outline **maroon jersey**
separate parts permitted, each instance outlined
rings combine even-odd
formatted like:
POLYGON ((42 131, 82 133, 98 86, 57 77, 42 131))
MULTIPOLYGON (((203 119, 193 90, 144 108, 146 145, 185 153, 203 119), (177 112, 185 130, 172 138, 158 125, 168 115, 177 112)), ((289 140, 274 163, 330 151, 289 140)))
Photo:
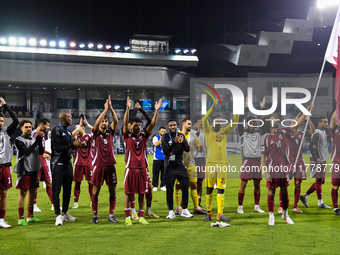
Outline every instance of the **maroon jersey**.
POLYGON ((286 146, 286 134, 290 131, 290 127, 285 128, 277 129, 277 132, 273 135, 268 134, 270 133, 265 134, 261 139, 261 154, 265 154, 267 157, 267 163, 268 171, 270 171, 270 175, 274 178, 278 178, 283 177, 281 173, 284 168, 282 167, 286 167, 288 162, 287 163, 286 150, 285 152, 286 146))
POLYGON ((147 142, 150 135, 146 130, 143 130, 136 136, 133 135, 132 132, 125 133, 123 132, 125 147, 126 145, 126 168, 144 168, 148 167, 147 150, 147 142))
POLYGON ((98 128, 98 131, 94 131, 94 129, 92 129, 93 139, 95 141, 94 145, 94 149, 93 160, 92 162, 93 166, 104 166, 115 165, 116 161, 114 153, 114 147, 113 149, 114 143, 113 144, 114 135, 114 130, 112 130, 110 126, 103 134, 98 128))
POLYGON ((93 165, 92 164, 91 152, 92 146, 92 133, 90 134, 86 134, 86 135, 82 137, 81 136, 77 136, 76 135, 75 140, 77 140, 84 145, 86 146, 84 147, 80 147, 75 150, 74 165, 81 166, 93 165))
POLYGON ((337 127, 333 129, 330 129, 330 133, 333 146, 332 147, 332 152, 331 161, 336 162, 340 162, 340 131, 337 127))
MULTIPOLYGON (((287 145, 286 150, 287 148, 287 157, 288 155, 289 162, 294 164, 299 148, 304 131, 299 131, 295 133, 293 132, 289 132, 287 135, 287 137, 286 141, 287 145)), ((302 154, 302 149, 300 152, 299 159, 303 159, 302 154)), ((308 129, 305 136, 309 136, 310 135, 310 131, 308 129)))
MULTIPOLYGON (((34 138, 32 137, 37 137, 39 134, 37 130, 36 129, 31 132, 31 137, 34 138)), ((42 144, 45 150, 45 135, 43 131, 42 134, 43 132, 42 140, 42 144)))

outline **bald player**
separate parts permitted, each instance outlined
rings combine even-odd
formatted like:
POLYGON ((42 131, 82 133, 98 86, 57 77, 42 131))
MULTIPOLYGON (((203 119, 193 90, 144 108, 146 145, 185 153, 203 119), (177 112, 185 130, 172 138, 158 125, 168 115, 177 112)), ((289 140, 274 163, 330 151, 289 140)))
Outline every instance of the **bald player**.
POLYGON ((79 147, 84 147, 84 145, 80 142, 78 140, 74 141, 71 133, 68 128, 72 123, 72 115, 68 112, 61 112, 59 116, 60 124, 54 128, 51 133, 51 139, 52 155, 51 159, 52 179, 52 196, 55 213, 57 217, 56 216, 55 226, 63 225, 63 221, 76 221, 77 219, 69 214, 68 211, 71 193, 73 177, 73 170, 71 160, 73 154, 73 150, 79 147), (63 186, 63 196, 62 215, 60 212, 60 203, 59 196, 61 189, 63 186))

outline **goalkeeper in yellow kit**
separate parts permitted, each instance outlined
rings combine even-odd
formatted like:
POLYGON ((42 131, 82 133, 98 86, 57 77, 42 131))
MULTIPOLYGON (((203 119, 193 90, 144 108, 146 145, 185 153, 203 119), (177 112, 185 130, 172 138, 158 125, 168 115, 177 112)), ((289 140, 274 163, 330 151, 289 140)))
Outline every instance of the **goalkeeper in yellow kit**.
POLYGON ((205 175, 206 183, 206 201, 207 213, 205 221, 211 221, 212 199, 212 194, 214 185, 216 184, 218 189, 217 200, 218 209, 217 220, 222 221, 231 221, 223 215, 224 201, 224 191, 226 187, 227 167, 228 160, 227 157, 227 151, 226 144, 228 135, 231 133, 236 126, 239 119, 239 115, 234 115, 233 120, 227 127, 221 128, 222 126, 221 121, 217 121, 222 119, 221 116, 214 116, 213 121, 213 125, 211 128, 209 124, 209 119, 213 112, 218 101, 211 106, 206 115, 204 116, 202 125, 205 136, 206 144, 206 171, 205 175))

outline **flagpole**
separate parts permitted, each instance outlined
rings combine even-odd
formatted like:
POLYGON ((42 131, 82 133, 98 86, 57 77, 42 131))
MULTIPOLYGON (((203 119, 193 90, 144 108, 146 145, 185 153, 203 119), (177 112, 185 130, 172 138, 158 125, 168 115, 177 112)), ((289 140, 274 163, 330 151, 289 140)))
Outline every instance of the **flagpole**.
MULTIPOLYGON (((308 124, 309 126, 310 116, 312 115, 308 115, 307 122, 305 126, 303 134, 299 148, 296 159, 295 160, 293 171, 294 174, 296 171, 296 167, 297 163, 302 147, 306 132, 307 128, 308 124)), ((312 103, 313 106, 314 104, 315 100, 319 87, 321 80, 325 65, 326 61, 326 58, 324 58, 324 59, 321 70, 319 76, 317 84, 313 98, 312 103)))

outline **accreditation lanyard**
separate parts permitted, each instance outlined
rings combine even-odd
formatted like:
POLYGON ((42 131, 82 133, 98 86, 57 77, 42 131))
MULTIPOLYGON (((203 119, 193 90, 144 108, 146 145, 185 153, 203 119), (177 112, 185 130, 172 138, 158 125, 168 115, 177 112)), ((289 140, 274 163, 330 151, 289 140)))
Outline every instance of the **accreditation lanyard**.
POLYGON ((65 132, 65 130, 61 124, 58 125, 62 128, 62 129, 65 134, 67 139, 70 145, 71 141, 71 138, 69 134, 67 128, 65 132))
MULTIPOLYGON (((175 155, 174 151, 173 153, 174 149, 173 147, 171 154, 170 152, 169 160, 171 161, 175 161, 176 158, 175 155)), ((170 133, 169 132, 169 136, 170 138, 172 144, 173 142, 173 140, 170 133)), ((176 133, 176 137, 178 135, 177 131, 176 133)))

